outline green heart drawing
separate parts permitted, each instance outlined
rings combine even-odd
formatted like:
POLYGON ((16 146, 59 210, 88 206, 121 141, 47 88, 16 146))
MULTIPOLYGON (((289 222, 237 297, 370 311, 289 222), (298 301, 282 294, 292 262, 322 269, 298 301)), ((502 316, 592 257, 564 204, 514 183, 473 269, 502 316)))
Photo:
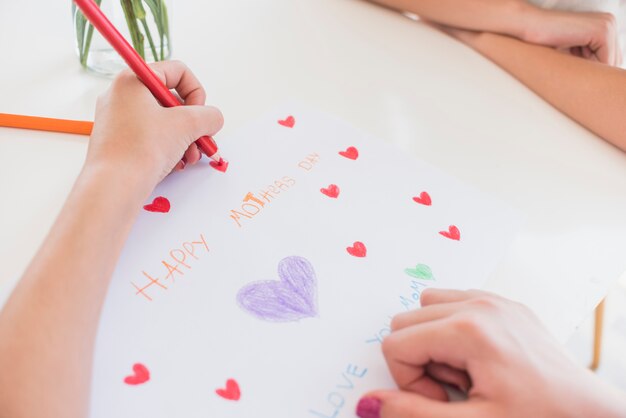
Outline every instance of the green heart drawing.
POLYGON ((406 274, 410 276, 418 279, 427 280, 434 280, 432 272, 429 266, 423 264, 419 264, 414 268, 407 268, 404 270, 406 274))

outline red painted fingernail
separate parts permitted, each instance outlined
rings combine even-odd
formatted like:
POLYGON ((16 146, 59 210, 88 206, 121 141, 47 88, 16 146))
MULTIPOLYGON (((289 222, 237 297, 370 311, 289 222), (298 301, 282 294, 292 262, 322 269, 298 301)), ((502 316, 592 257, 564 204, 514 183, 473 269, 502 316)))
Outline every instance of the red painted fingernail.
POLYGON ((382 403, 379 399, 371 397, 363 397, 359 402, 356 409, 356 413, 358 417, 363 418, 380 418, 380 411, 382 403))

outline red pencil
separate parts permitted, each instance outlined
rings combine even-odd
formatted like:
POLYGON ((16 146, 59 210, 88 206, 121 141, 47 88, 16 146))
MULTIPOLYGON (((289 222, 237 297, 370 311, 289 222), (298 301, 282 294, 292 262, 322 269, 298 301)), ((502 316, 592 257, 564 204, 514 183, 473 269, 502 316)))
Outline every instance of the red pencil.
MULTIPOLYGON (((85 16, 91 23, 120 55, 132 70, 164 107, 171 107, 183 105, 164 84, 114 26, 103 13, 93 0, 73 0, 85 16)), ((204 136, 196 140, 197 146, 208 156, 217 162, 221 162, 221 158, 218 153, 218 149, 216 144, 210 136, 204 136)))

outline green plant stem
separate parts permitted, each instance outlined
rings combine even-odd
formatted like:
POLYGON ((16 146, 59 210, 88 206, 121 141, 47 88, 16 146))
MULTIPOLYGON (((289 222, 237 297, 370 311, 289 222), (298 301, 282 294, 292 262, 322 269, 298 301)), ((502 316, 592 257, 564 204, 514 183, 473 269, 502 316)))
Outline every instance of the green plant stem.
POLYGON ((165 44, 164 40, 168 39, 168 46, 170 45, 169 40, 169 26, 166 6, 163 0, 142 0, 149 8, 152 13, 152 16, 157 29, 160 42, 160 59, 161 61, 165 59, 165 44))
POLYGON ((87 65, 87 60, 89 55, 90 49, 90 45, 92 40, 94 29, 93 25, 89 24, 86 37, 84 49, 81 55, 81 65, 84 67, 88 66, 87 65))
POLYGON ((141 19, 140 19, 150 46, 153 56, 155 61, 159 61, 159 57, 156 50, 147 22, 145 18, 141 19))
MULTIPOLYGON (((163 0, 159 0, 161 4, 161 18, 162 30, 165 35, 165 39, 167 40, 168 44, 169 51, 171 52, 171 42, 169 28, 168 12, 165 4, 163 0)), ((163 55, 163 46, 164 42, 162 39, 161 44, 161 60, 166 59, 163 55)))
POLYGON ((145 59, 145 53, 143 43, 144 38, 137 24, 137 19, 133 9, 133 5, 131 0, 121 0, 122 9, 123 9, 128 28, 130 33, 133 46, 140 56, 145 59))
MULTIPOLYGON (((79 15, 77 16, 78 22, 80 26, 78 29, 77 33, 79 48, 79 52, 80 62, 83 67, 87 68, 87 60, 89 55, 94 29, 93 25, 90 24, 79 9, 75 10, 79 15), (88 25, 87 31, 85 36, 85 27, 88 25)), ((102 0, 95 0, 95 3, 100 6, 102 0)))
POLYGON ((156 50, 146 19, 146 11, 143 5, 143 0, 132 0, 133 8, 134 13, 136 18, 141 22, 144 29, 144 34, 148 39, 151 50, 155 61, 158 61, 158 58, 156 50))

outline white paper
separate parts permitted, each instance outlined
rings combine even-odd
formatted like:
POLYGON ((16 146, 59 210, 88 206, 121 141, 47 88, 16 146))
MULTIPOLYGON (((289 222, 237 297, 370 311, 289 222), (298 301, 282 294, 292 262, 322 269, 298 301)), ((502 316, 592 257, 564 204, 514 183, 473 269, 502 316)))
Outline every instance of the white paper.
MULTIPOLYGON (((155 191, 153 197, 164 196, 172 203, 169 213, 143 212, 134 227, 115 272, 103 312, 96 349, 91 417, 218 417, 329 418, 352 417, 360 395, 373 388, 394 387, 380 350, 380 341, 388 332, 392 315, 418 306, 419 293, 428 286, 465 289, 480 287, 493 270, 519 226, 518 214, 494 199, 425 164, 341 122, 298 106, 290 105, 273 112, 230 137, 219 137, 221 153, 230 161, 226 174, 209 167, 207 161, 169 177, 155 191), (316 281, 294 277, 292 284, 251 284, 262 281, 279 281, 278 266, 282 259, 297 256, 309 261, 316 281), (257 293, 294 293, 288 302, 301 302, 296 309, 252 299, 257 293), (151 375, 145 383, 132 385, 124 383, 136 362, 145 366, 151 375), (215 393, 233 378, 240 388, 240 400, 228 400, 215 393), (367 247, 366 257, 355 257, 346 251, 357 240, 367 247), (262 319, 242 306, 243 301, 259 309, 268 309, 272 320, 262 319), (460 229, 460 241, 439 234, 453 224, 460 229), (287 184, 271 197, 261 197, 277 180, 287 184), (319 191, 335 183, 340 195, 332 199, 319 191), (425 190, 431 198, 430 207, 412 200, 425 190), (353 146, 360 154, 355 161, 338 154, 353 146), (247 211, 256 215, 234 221, 230 210, 247 211), (423 266, 411 276, 404 269, 415 269, 418 264, 429 266, 433 277, 429 280, 423 266), (276 122, 290 115, 296 120, 291 129, 276 122), (173 266, 186 257, 169 278, 164 261, 173 266)), ((308 267, 301 259, 289 258, 296 276, 308 267)))

